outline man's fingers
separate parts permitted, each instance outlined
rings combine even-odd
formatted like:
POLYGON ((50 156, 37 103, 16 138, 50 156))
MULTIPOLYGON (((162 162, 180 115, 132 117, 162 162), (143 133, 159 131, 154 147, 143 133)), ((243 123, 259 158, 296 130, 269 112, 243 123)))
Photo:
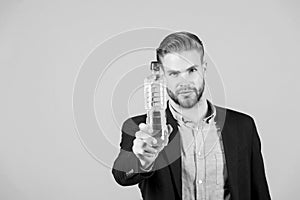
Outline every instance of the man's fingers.
POLYGON ((139 129, 144 132, 152 134, 151 133, 153 132, 152 128, 148 125, 144 123, 140 123, 139 125, 139 129))
POLYGON ((153 137, 146 133, 141 131, 137 131, 139 132, 136 132, 135 137, 139 139, 141 139, 146 143, 151 146, 157 143, 157 140, 153 137))
POLYGON ((157 139, 153 137, 150 137, 143 139, 146 144, 147 142, 147 145, 152 146, 156 144, 157 144, 157 139))
POLYGON ((148 145, 145 145, 144 147, 144 151, 148 153, 155 154, 157 154, 158 151, 154 148, 148 145))
POLYGON ((145 140, 141 139, 136 139, 134 142, 134 151, 139 154, 143 154, 144 152, 153 154, 157 154, 158 152, 158 150, 147 143, 145 140))
POLYGON ((135 137, 141 139, 146 139, 152 136, 150 136, 150 135, 142 131, 138 131, 137 133, 136 131, 135 137))
POLYGON ((144 152, 145 153, 141 154, 142 156, 148 158, 152 158, 156 156, 156 154, 144 152))

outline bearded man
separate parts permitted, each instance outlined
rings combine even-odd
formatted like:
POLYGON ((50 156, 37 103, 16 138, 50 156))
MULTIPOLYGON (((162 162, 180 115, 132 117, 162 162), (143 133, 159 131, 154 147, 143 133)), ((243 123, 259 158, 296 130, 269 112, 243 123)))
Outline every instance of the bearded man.
POLYGON ((157 50, 157 60, 161 65, 166 80, 169 99, 167 103, 166 113, 168 128, 168 144, 164 146, 157 145, 157 139, 151 135, 153 130, 146 123, 146 114, 132 117, 123 122, 120 148, 120 152, 114 163, 112 172, 116 182, 123 186, 138 184, 143 198, 147 200, 250 200, 267 200, 271 199, 265 174, 260 139, 253 118, 243 113, 217 106, 204 97, 205 83, 207 64, 204 58, 204 49, 202 41, 194 34, 187 32, 175 32, 164 38, 157 50))

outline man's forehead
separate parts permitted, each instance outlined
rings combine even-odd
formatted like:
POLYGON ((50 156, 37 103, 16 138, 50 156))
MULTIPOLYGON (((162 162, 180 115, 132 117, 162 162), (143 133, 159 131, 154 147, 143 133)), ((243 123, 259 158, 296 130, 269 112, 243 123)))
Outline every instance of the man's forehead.
POLYGON ((178 53, 179 52, 170 53, 166 54, 162 59, 162 63, 165 70, 183 70, 196 65, 201 65, 201 53, 200 53, 197 51, 185 51, 178 53))

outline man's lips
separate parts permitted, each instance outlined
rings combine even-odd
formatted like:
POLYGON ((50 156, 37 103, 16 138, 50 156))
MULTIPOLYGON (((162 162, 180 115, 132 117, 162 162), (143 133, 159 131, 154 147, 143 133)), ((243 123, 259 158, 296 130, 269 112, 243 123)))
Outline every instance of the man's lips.
POLYGON ((183 91, 179 91, 178 94, 188 94, 194 91, 192 90, 185 90, 183 91))

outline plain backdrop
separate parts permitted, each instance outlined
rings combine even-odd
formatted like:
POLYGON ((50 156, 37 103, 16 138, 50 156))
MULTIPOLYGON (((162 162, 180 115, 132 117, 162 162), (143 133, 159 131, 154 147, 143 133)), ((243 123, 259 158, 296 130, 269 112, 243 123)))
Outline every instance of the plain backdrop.
MULTIPOLYGON (((299 0, 258 0, 244 1, 238 0, 218 1, 104 1, 54 0, 50 1, 34 0, 0 0, 0 88, 1 94, 0 115, 1 119, 0 158, 0 199, 11 200, 53 200, 140 199, 140 194, 137 186, 121 187, 113 179, 110 168, 102 164, 89 153, 78 136, 72 108, 72 99, 74 84, 82 65, 92 50, 110 37, 124 31, 146 27, 159 27, 163 29, 184 30, 196 33, 204 42, 210 57, 219 70, 225 89, 227 107, 247 113, 254 117, 261 138, 267 178, 273 199, 296 199, 299 194, 297 190, 300 177, 299 144, 299 72, 300 19, 299 0)), ((113 141, 115 151, 107 153, 112 160, 116 156, 120 132, 114 132, 118 141, 113 141)), ((136 111, 142 111, 142 102, 136 111)), ((131 110, 129 114, 134 114, 136 110, 131 110)), ((119 120, 124 120, 126 116, 121 116, 119 120)))

